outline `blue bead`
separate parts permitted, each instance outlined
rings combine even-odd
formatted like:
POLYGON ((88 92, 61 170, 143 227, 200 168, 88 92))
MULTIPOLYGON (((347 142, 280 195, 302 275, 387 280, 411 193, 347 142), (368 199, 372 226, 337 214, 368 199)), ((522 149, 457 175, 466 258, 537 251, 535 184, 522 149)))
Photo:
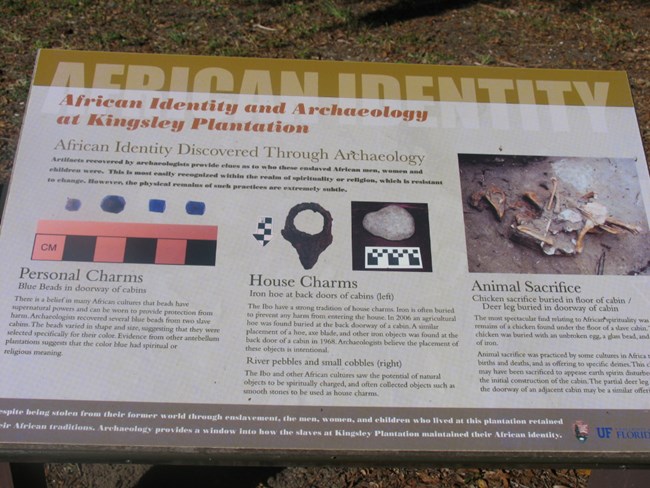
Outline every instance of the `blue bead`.
POLYGON ((68 198, 65 207, 66 210, 71 211, 78 211, 81 207, 81 202, 79 199, 73 198, 68 198))
POLYGON ((206 207, 204 202, 194 201, 188 201, 185 207, 187 213, 191 215, 202 215, 205 213, 206 207))
POLYGON ((123 211, 125 207, 126 201, 122 196, 114 195, 108 195, 103 198, 100 206, 103 211, 111 213, 119 213, 123 211))
POLYGON ((155 199, 150 199, 149 202, 149 211, 151 212, 164 213, 166 208, 166 202, 165 200, 155 199))

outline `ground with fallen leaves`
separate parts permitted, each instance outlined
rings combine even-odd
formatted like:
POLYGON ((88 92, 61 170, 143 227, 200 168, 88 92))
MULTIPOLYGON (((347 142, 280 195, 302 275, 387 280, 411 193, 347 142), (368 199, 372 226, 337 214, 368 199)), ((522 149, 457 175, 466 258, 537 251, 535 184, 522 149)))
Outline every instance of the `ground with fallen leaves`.
MULTIPOLYGON (((627 70, 646 152, 650 145, 650 4, 645 0, 447 0, 323 0, 319 1, 249 0, 178 0, 174 2, 151 0, 53 0, 45 3, 34 0, 0 0, 0 184, 8 181, 18 138, 36 52, 40 48, 55 48, 187 54, 472 65, 542 68, 602 69, 627 70)), ((175 470, 185 476, 179 486, 209 486, 289 488, 308 487, 461 487, 546 487, 585 487, 588 471, 560 470, 349 468, 290 468, 283 470, 254 470, 242 468, 225 474, 226 467, 201 472, 206 484, 188 483, 198 471, 175 470)), ((48 483, 53 487, 132 487, 144 473, 155 473, 149 466, 131 465, 47 464, 48 483)), ((149 485, 144 478, 140 486, 166 486, 164 481, 149 485)), ((175 476, 168 472, 162 479, 173 480, 175 476)))
POLYGON ((194 488, 435 488, 586 488, 590 472, 585 470, 567 469, 558 470, 548 469, 489 469, 467 468, 373 468, 307 467, 277 468, 242 468, 170 466, 74 464, 52 464, 45 466, 49 488, 121 487, 154 488, 175 488, 188 485, 194 488))

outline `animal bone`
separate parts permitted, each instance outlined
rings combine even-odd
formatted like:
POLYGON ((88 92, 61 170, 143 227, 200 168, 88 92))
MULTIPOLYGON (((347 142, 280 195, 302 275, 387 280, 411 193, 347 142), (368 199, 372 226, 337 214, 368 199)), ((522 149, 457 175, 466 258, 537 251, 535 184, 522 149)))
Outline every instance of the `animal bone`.
POLYGON ((555 244, 553 239, 542 234, 533 228, 521 225, 515 226, 516 230, 541 242, 552 246, 555 244))
POLYGON ((485 197, 485 193, 481 191, 477 191, 471 194, 469 201, 470 205, 475 208, 483 211, 483 207, 481 203, 483 198, 485 197))
POLYGON ((582 251, 584 246, 584 238, 588 232, 596 226, 592 220, 588 219, 587 220, 584 226, 580 231, 576 243, 576 251, 579 255, 582 251))
POLYGON ((532 191, 529 191, 524 193, 524 197, 529 201, 535 205, 539 210, 542 210, 544 207, 543 203, 539 200, 539 198, 536 193, 532 191))
POLYGON ((546 208, 547 210, 551 210, 553 201, 554 200, 557 189, 557 185, 558 181, 557 178, 553 177, 551 179, 553 185, 550 198, 546 208))
POLYGON ((607 208, 602 204, 595 202, 590 202, 579 208, 579 209, 586 218, 585 224, 578 234, 576 245, 576 253, 581 253, 584 247, 584 239, 587 233, 597 226, 604 224, 607 217, 607 208))
POLYGON ((485 195, 486 200, 491 204, 498 216, 499 220, 502 220, 505 213, 506 207, 506 195, 504 191, 494 185, 490 185, 490 186, 486 192, 485 195))
POLYGON ((604 224, 608 216, 608 209, 603 205, 599 203, 595 202, 590 202, 578 209, 590 220, 596 225, 600 225, 604 224))
POLYGON ((608 215, 608 208, 601 204, 596 202, 591 202, 578 208, 586 218, 586 222, 579 234, 576 244, 576 250, 578 253, 582 252, 584 238, 588 232, 595 228, 598 228, 612 234, 619 234, 623 229, 635 234, 641 231, 641 227, 631 224, 629 224, 608 215))
POLYGON ((629 231, 634 234, 638 234, 642 230, 640 226, 635 225, 626 223, 610 216, 606 218, 606 223, 611 224, 617 227, 620 227, 629 231))

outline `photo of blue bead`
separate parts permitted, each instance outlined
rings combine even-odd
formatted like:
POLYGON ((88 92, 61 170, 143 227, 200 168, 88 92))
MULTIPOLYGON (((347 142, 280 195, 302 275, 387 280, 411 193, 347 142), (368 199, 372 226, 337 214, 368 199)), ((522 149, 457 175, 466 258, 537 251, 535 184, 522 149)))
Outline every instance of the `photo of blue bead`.
POLYGON ((166 208, 166 202, 165 200, 155 199, 150 199, 149 202, 149 211, 152 212, 160 213, 164 213, 166 208))
POLYGON ((100 206, 103 211, 116 214, 121 212, 124 210, 126 202, 122 196, 114 195, 106 195, 102 200, 100 206))
POLYGON ((185 207, 187 214, 192 215, 204 215, 206 207, 204 202, 194 201, 188 201, 185 207))
POLYGON ((66 202, 65 209, 68 211, 78 211, 81 207, 81 202, 79 199, 73 198, 68 198, 66 202))

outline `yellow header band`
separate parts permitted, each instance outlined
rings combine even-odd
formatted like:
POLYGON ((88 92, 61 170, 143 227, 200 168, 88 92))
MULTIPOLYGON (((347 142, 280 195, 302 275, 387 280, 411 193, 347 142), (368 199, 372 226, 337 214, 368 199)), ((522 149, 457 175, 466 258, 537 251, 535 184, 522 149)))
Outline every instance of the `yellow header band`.
POLYGON ((40 50, 34 85, 85 88, 242 94, 400 100, 551 105, 632 107, 633 103, 626 74, 620 71, 599 71, 532 69, 322 61, 119 53, 53 50, 40 50))

